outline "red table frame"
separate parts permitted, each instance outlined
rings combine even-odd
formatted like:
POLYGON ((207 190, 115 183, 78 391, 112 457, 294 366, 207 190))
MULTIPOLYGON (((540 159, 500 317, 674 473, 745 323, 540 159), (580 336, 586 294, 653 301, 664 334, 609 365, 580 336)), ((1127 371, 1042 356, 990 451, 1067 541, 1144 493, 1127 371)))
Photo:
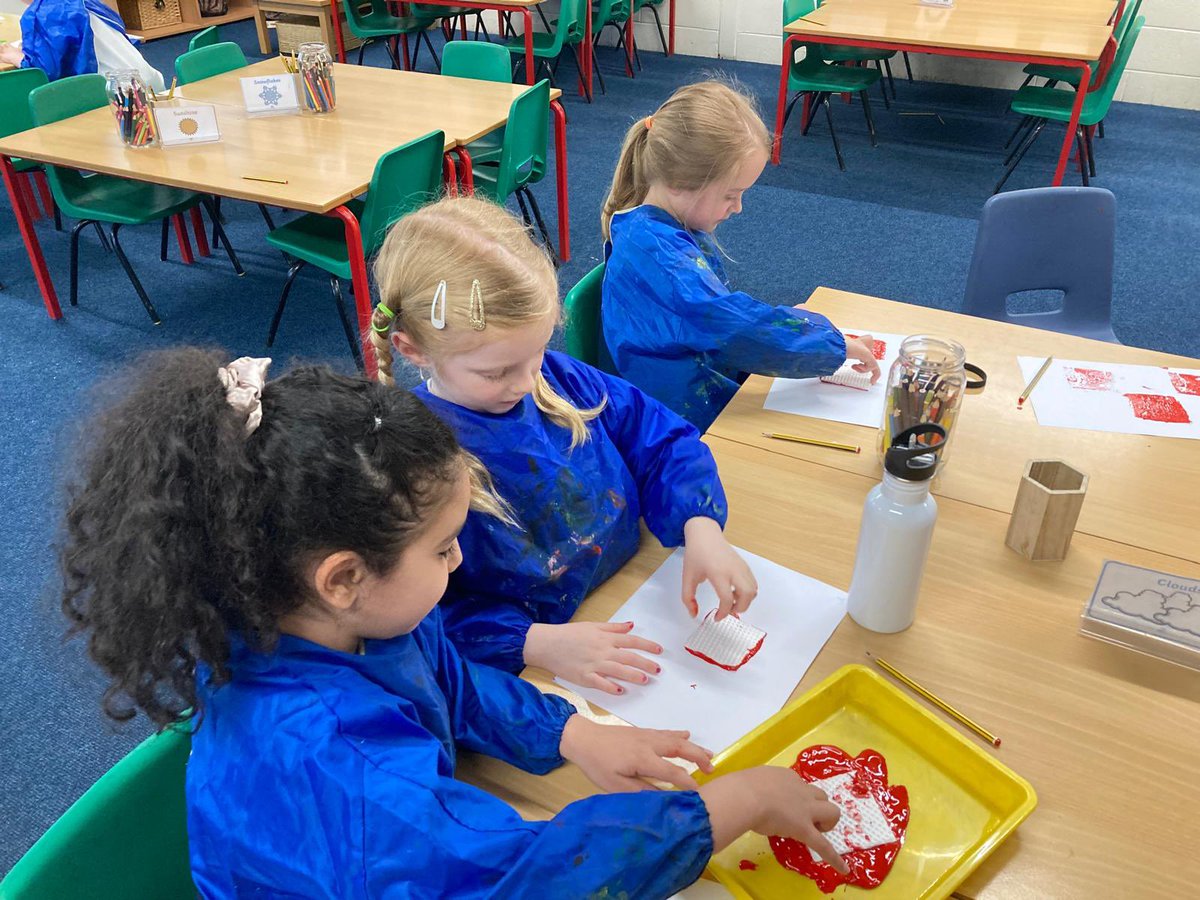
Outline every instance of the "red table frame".
MULTIPOLYGON (((783 125, 787 101, 790 68, 797 44, 829 44, 887 50, 899 52, 908 51, 939 55, 995 60, 1019 63, 1033 63, 1060 66, 1080 69, 1080 80, 1056 169, 1052 186, 1061 185, 1074 140, 1084 100, 1089 88, 1090 69, 1086 60, 1061 59, 1020 54, 937 47, 915 44, 897 43, 804 33, 788 35, 784 45, 772 154, 772 163, 780 164, 783 125)), ((1111 37, 1106 47, 1106 55, 1113 42, 1111 37)))

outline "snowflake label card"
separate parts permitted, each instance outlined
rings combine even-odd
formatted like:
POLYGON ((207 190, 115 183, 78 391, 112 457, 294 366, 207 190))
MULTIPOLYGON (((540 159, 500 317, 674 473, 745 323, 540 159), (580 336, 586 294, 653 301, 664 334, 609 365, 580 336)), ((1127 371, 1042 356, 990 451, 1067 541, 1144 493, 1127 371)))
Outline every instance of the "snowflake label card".
POLYGON ((1092 597, 1082 615, 1081 634, 1096 638, 1195 669, 1200 669, 1200 579, 1175 575, 1107 560, 1092 597))
POLYGON ((219 141, 221 137, 217 121, 215 105, 186 101, 155 102, 153 110, 161 144, 165 147, 197 143, 205 143, 219 141))
POLYGON ((247 112, 251 115, 273 115, 299 112, 300 106, 295 77, 289 73, 271 75, 244 77, 240 79, 247 112))

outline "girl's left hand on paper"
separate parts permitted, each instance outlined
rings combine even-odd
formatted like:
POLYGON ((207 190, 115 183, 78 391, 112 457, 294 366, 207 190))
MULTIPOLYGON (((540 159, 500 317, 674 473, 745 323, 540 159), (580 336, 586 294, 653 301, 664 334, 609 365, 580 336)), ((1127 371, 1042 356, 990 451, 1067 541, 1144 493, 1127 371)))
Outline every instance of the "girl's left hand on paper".
POLYGON ((695 517, 685 522, 684 533, 685 537, 682 600, 692 617, 699 612, 695 594, 700 584, 706 581, 711 583, 719 599, 719 606, 716 617, 717 622, 730 614, 739 614, 747 610, 757 594, 758 586, 750 567, 725 538, 718 522, 706 517, 695 517))
POLYGON ((618 682, 645 684, 661 670, 660 664, 641 654, 661 654, 662 646, 632 633, 634 622, 570 622, 557 625, 538 623, 531 626, 526 635, 524 658, 525 664, 543 668, 575 684, 615 694, 623 693, 625 689, 618 682))
POLYGON ((706 772, 712 771, 711 752, 691 742, 689 732, 648 729, 618 725, 601 725, 575 713, 566 723, 560 744, 560 753, 566 759, 577 764, 588 778, 602 789, 612 792, 639 791, 655 788, 642 779, 651 779, 668 783, 685 790, 694 790, 698 787, 691 775, 669 759, 683 759, 693 762, 706 772))
POLYGON ((23 50, 12 44, 4 44, 0 46, 0 63, 5 63, 19 68, 24 58, 23 50))
POLYGON ((871 383, 874 384, 879 378, 881 373, 879 365, 874 355, 874 339, 872 335, 867 334, 854 338, 846 337, 846 348, 847 358, 854 361, 853 370, 857 372, 871 374, 871 383))

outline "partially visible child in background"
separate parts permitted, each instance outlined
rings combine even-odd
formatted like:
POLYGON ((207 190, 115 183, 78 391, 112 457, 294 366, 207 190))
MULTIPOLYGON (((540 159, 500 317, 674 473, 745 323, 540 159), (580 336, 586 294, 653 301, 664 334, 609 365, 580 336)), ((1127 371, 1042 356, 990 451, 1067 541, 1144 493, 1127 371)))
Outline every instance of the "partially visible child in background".
POLYGON ((635 623, 568 622, 584 598, 628 561, 639 547, 641 518, 665 546, 685 545, 682 600, 694 616, 696 587, 708 579, 720 597, 720 615, 746 610, 758 589, 751 571, 722 535, 727 503, 711 454, 692 426, 640 390, 565 355, 545 351, 561 311, 553 265, 520 223, 501 207, 479 199, 445 199, 402 218, 393 228, 379 253, 375 272, 382 299, 373 316, 373 339, 381 379, 390 382, 395 349, 429 375, 415 393, 454 430, 461 444, 483 462, 512 512, 512 523, 472 513, 461 537, 467 562, 452 578, 446 608, 447 631, 465 656, 512 671, 535 664, 579 684, 620 694, 620 682, 645 683, 660 667, 641 653, 659 654, 662 648, 631 633, 635 623))
MULTIPOLYGON (((802 308, 774 307, 730 287, 713 233, 719 224, 742 209, 742 195, 759 179, 770 153, 771 138, 750 100, 721 82, 708 81, 679 88, 653 115, 637 121, 627 133, 602 215, 607 260, 602 309, 603 336, 617 372, 705 432, 750 373, 795 378, 832 374, 849 357, 857 371, 879 374, 870 336, 848 341, 825 317, 802 308)), ((802 245, 785 239, 780 246, 790 252, 802 245)))
POLYGON ((187 770, 188 837, 193 879, 202 897, 667 897, 696 879, 710 857, 748 829, 800 839, 846 870, 823 834, 838 818, 837 807, 786 767, 759 767, 718 778, 701 788, 667 757, 684 757, 711 771, 710 756, 680 733, 598 725, 576 714, 569 703, 499 670, 465 661, 445 637, 437 603, 462 556, 456 538, 473 500, 495 513, 496 501, 475 481, 450 430, 409 393, 312 366, 265 383, 268 360, 225 361, 222 354, 184 348, 146 356, 119 377, 123 395, 87 424, 91 448, 64 457, 81 466, 66 517, 63 609, 112 680, 103 704, 111 717, 128 720, 139 708, 157 727, 191 719, 195 727, 187 770), (549 822, 525 821, 506 803, 453 777, 459 745, 541 774, 572 759, 603 789, 630 792, 593 796, 570 804, 549 822), (670 781, 682 791, 650 791, 642 776, 670 781))

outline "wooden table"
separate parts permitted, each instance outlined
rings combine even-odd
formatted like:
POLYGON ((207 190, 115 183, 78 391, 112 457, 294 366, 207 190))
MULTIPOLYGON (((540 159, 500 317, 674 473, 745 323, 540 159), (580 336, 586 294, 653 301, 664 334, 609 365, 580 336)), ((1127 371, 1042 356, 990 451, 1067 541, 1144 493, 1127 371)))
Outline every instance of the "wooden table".
MULTIPOLYGON (((62 316, 28 213, 18 198, 16 177, 8 158, 14 156, 341 218, 350 250, 355 300, 361 333, 369 334, 371 300, 358 221, 343 204, 366 190, 379 157, 386 151, 435 130, 445 131, 447 152, 455 152, 464 163, 467 187, 470 183, 470 159, 464 145, 505 124, 510 104, 526 86, 335 64, 339 104, 334 114, 251 117, 244 110, 239 78, 282 71, 282 62, 275 58, 185 86, 182 92, 190 99, 218 104, 222 142, 157 150, 129 150, 119 142, 108 107, 0 139, 0 166, 49 314, 56 319, 62 316), (285 179, 285 184, 246 180, 247 176, 285 179)), ((553 89, 561 255, 569 259, 566 183, 565 115, 553 89)), ((373 355, 364 337, 364 358, 369 373, 374 373, 373 355)), ((447 158, 453 176, 453 161, 447 158)))
MULTIPOLYGON (((1076 337, 818 287, 805 306, 843 327, 903 334, 938 333, 964 344, 968 360, 988 372, 988 384, 981 393, 965 395, 945 470, 934 486, 935 494, 1010 514, 1026 459, 1061 457, 1091 477, 1076 530, 1130 545, 1152 547, 1162 552, 1200 562, 1200 528, 1196 518, 1200 497, 1200 444, 1194 441, 1040 426, 1032 408, 1018 409, 1016 401, 1026 384, 1018 366, 1017 355, 1200 369, 1200 360, 1076 337), (1180 483, 1191 472, 1190 490, 1180 483)), ((786 456, 876 478, 882 470, 875 448, 876 429, 763 409, 772 378, 752 376, 709 429, 710 434, 786 456), (858 455, 765 438, 762 431, 795 433, 864 447, 858 455)))
POLYGON ((1080 69, 1080 82, 1052 183, 1061 185, 1091 74, 1087 62, 1110 57, 1116 46, 1112 41, 1112 24, 1117 10, 1111 10, 1108 20, 1098 21, 1097 8, 1082 0, 1068 0, 1067 12, 1057 11, 1052 18, 1044 16, 1031 0, 959 0, 952 9, 924 6, 914 0, 829 0, 813 12, 785 26, 787 37, 784 43, 772 160, 779 163, 783 129, 788 110, 788 77, 795 50, 799 44, 829 44, 998 60, 1017 63, 1044 63, 1080 69))
MULTIPOLYGON (((875 635, 845 619, 796 689, 795 697, 845 664, 862 662, 870 649, 981 721, 1004 739, 995 756, 1034 783, 1040 804, 1031 817, 959 887, 960 896, 989 900, 1005 898, 1191 897, 1200 878, 1200 861, 1185 848, 1164 865, 1163 854, 1179 844, 1179 826, 1200 800, 1200 674, 1078 636, 1079 615, 1107 558, 1198 577, 1198 563, 1079 533, 1065 562, 1029 563, 1004 546, 1008 515, 971 503, 942 498, 916 623, 898 635, 875 635)), ((729 538, 735 545, 844 589, 850 580, 862 502, 875 479, 729 441, 710 433, 705 439, 715 454, 730 501, 729 538)), ((487 758, 465 755, 459 774, 487 789, 526 801, 524 809, 553 811, 596 790, 573 765, 539 779, 487 758)), ((607 620, 668 554, 647 536, 637 557, 582 605, 576 619, 607 620)), ((545 676, 530 669, 525 676, 544 686, 545 676)))

